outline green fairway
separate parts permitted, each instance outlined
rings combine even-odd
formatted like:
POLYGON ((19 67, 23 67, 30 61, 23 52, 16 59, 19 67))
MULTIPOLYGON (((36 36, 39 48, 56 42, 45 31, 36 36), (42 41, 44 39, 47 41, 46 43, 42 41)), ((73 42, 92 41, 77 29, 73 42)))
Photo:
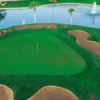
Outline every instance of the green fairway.
POLYGON ((84 69, 85 65, 85 63, 83 59, 72 49, 65 43, 61 40, 55 36, 51 35, 50 33, 54 31, 52 30, 43 29, 39 30, 30 30, 29 32, 27 31, 21 31, 19 34, 15 32, 16 33, 10 33, 6 35, 8 36, 1 37, 0 44, 0 65, 1 63, 0 70, 0 74, 27 74, 46 75, 69 75, 76 74, 80 72, 84 69), (14 35, 16 36, 13 36, 14 35))

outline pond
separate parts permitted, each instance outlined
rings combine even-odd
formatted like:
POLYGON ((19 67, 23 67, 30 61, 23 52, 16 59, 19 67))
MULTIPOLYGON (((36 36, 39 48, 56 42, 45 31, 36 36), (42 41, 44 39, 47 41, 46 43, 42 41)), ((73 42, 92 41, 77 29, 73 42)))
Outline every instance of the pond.
MULTIPOLYGON (((96 14, 91 14, 92 6, 93 5, 81 4, 56 4, 52 5, 46 5, 37 7, 36 13, 37 15, 37 21, 35 22, 40 23, 55 23, 66 24, 70 24, 70 13, 69 15, 68 10, 69 8, 73 8, 75 9, 75 13, 74 11, 72 15, 73 21, 73 25, 78 25, 91 27, 100 28, 100 6, 96 6, 96 14)), ((23 21, 27 24, 33 24, 34 22, 34 10, 32 9, 25 8, 23 9, 10 9, 3 11, 0 12, 0 29, 9 27, 11 26, 22 25, 23 21)))

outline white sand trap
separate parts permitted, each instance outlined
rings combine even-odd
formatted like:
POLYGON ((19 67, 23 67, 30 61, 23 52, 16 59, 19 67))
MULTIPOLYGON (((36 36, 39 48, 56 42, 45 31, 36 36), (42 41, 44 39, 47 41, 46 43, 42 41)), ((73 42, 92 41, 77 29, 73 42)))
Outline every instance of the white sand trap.
POLYGON ((46 86, 41 89, 31 97, 28 99, 26 100, 78 100, 77 96, 76 96, 70 91, 66 89, 60 87, 54 86, 46 86))

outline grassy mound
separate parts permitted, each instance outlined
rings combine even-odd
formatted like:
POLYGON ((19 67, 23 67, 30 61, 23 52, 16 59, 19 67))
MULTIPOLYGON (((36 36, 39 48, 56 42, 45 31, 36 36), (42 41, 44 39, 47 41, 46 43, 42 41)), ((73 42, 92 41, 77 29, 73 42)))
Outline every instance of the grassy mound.
POLYGON ((55 36, 49 34, 56 31, 44 29, 39 29, 41 30, 31 30, 21 31, 17 31, 13 33, 10 33, 5 36, 2 37, 0 43, 0 56, 1 54, 0 61, 1 66, 0 69, 0 74, 28 74, 45 75, 69 75, 76 74, 80 72, 84 69, 85 63, 83 59, 72 49, 65 43, 60 39, 55 36), (15 33, 17 32, 18 32, 20 33, 15 33), (16 36, 13 35, 17 34, 16 35, 16 36))

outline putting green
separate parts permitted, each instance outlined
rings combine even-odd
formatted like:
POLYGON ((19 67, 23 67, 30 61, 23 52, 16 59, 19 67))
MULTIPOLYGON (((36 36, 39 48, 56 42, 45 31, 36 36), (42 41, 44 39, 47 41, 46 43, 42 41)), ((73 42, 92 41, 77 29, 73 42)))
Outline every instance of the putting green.
POLYGON ((9 36, 6 38, 0 40, 0 74, 28 74, 47 75, 69 75, 76 74, 80 72, 84 69, 85 65, 85 63, 81 56, 79 55, 71 48, 61 40, 58 38, 48 33, 52 32, 53 31, 48 31, 45 29, 43 30, 33 31, 29 31, 29 33, 25 34, 19 34, 15 36, 9 36))

